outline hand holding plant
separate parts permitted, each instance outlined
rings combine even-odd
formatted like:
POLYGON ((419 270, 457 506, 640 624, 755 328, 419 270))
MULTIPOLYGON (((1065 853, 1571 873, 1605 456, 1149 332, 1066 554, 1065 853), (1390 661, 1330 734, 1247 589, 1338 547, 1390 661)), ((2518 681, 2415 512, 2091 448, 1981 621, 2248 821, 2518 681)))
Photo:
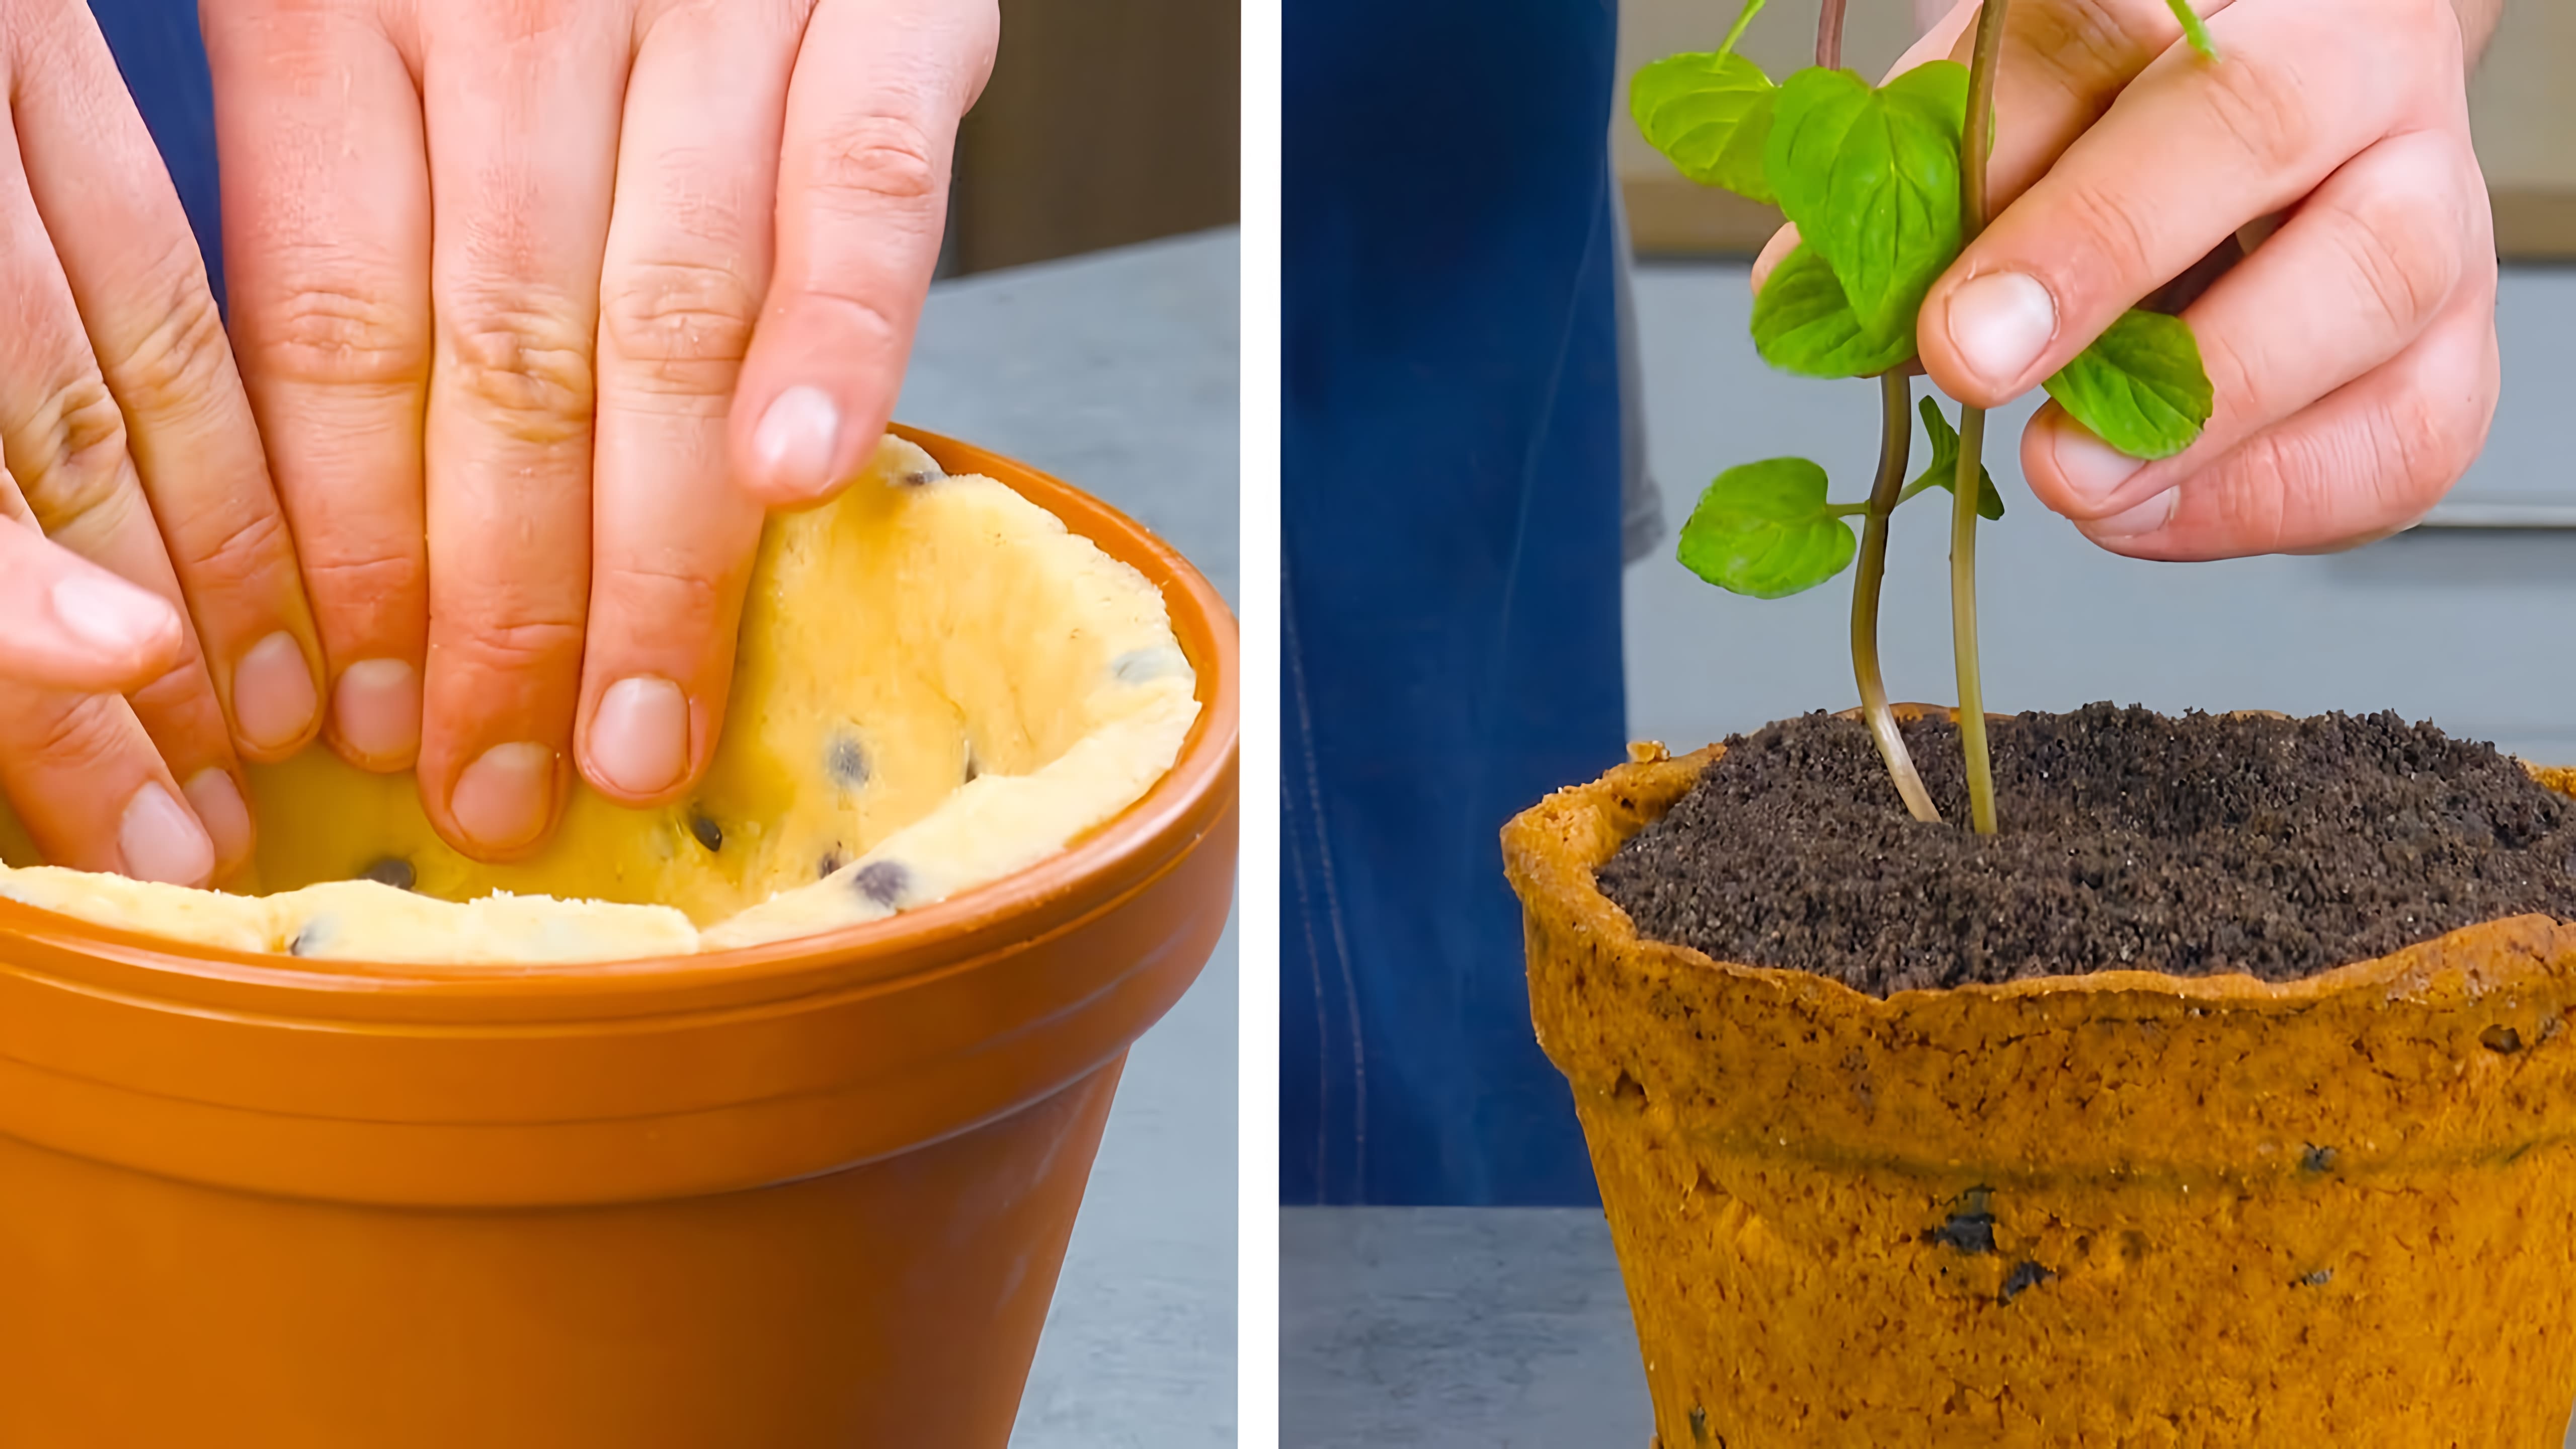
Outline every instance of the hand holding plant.
MULTIPOLYGON (((2113 552, 2170 561, 2331 550, 2380 538, 2416 520, 2458 480, 2482 445, 2497 396, 2494 252, 2486 189, 2469 141, 2467 68, 2495 26, 2497 0, 2202 0, 2221 65, 2197 60, 2166 0, 2011 0, 1995 75, 1997 132, 1988 185, 1996 219, 1926 292, 1918 335, 1922 367, 1945 394, 1996 407, 2053 375, 2130 306, 2161 291, 2195 336, 2214 389, 2206 431, 2181 455, 2145 460, 2071 425, 2063 402, 2043 408, 2022 439, 2022 469, 2036 498, 2113 552)), ((1896 66, 1967 56, 1978 11, 1963 3, 1896 66)), ((1798 242, 1790 231, 1765 254, 1774 262, 1798 242)))
MULTIPOLYGON (((1715 584, 1768 598, 1814 586, 1858 558, 1852 642, 1864 713, 1911 814, 1936 820, 1879 684, 1875 617, 1890 513, 1924 485, 1903 488, 1913 364, 1965 405, 1957 432, 1927 399, 1936 475, 1950 469, 1954 638, 1974 828, 1995 829, 1975 644, 1975 522, 2001 512, 1982 465, 1984 410, 2042 385, 2053 398, 2023 439, 2033 490, 2108 548, 2177 559, 2351 544, 2411 523, 2467 468, 2494 402, 2493 261, 2484 196, 2465 130, 2463 18, 2439 0, 2242 0, 2213 27, 2183 0, 1963 4, 1876 86, 1837 66, 1841 0, 1825 0, 1816 65, 1775 83, 1733 48, 1763 0, 1752 0, 1716 52, 1667 58, 1638 73, 1630 100, 1640 129, 1693 179, 1780 206, 1789 222, 1757 265, 1753 341, 1772 366, 1813 377, 1878 377, 1886 432, 1878 478, 1868 501, 1835 505, 1815 464, 1779 458, 1722 473, 1685 527, 1681 559, 1715 584), (2296 207, 2277 238, 2234 270, 2249 237, 2296 207), (1990 203, 2022 197, 1987 230, 1990 203), (1856 546, 1841 517, 1864 519, 1856 546)), ((2482 41, 2495 0, 2463 0, 2466 27, 2482 41)))

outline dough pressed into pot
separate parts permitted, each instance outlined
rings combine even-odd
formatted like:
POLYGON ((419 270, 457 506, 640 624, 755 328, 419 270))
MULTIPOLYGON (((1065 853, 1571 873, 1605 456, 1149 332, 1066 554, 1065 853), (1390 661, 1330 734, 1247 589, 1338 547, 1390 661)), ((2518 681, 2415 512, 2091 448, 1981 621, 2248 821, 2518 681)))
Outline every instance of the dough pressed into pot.
POLYGON ((770 521, 747 600, 728 718, 713 764, 692 796, 666 808, 629 810, 576 784, 556 834, 537 858, 500 867, 473 862, 438 839, 422 811, 412 776, 360 772, 318 745, 279 765, 248 770, 261 836, 254 865, 218 892, 157 885, 39 865, 14 819, 0 819, 0 896, 102 924, 237 950, 386 963, 540 963, 669 957, 802 936, 924 905, 1028 867, 1135 803, 1171 766, 1198 712, 1195 677, 1153 584, 997 480, 945 474, 918 446, 889 437, 865 477, 829 506, 770 521))

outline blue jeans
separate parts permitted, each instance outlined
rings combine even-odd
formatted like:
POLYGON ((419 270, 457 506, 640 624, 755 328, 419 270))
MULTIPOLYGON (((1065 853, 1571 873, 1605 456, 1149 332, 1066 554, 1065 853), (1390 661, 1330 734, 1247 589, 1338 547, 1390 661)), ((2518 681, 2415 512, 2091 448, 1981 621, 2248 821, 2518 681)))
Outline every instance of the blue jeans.
POLYGON ((195 5, 189 0, 91 0, 91 6, 144 120, 162 154, 195 233, 219 305, 224 299, 217 168, 210 83, 195 5))
POLYGON ((1513 812, 1622 758, 1621 445, 1608 135, 1616 20, 1612 0, 1293 0, 1286 12, 1284 197, 1282 1194, 1289 1203, 1580 1204, 1598 1200, 1565 1084, 1533 1043, 1517 907, 1502 878, 1497 832, 1513 812))

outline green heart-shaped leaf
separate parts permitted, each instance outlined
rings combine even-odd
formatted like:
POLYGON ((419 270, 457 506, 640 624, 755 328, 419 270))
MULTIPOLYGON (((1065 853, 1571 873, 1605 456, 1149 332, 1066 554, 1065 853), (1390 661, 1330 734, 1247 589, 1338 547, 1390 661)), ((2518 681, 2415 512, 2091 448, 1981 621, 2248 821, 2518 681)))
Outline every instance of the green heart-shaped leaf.
POLYGON ((1794 73, 1780 86, 1765 151, 1765 175, 1789 220, 1830 265, 1864 331, 1876 341, 1911 335, 1924 294, 1961 247, 1959 154, 1968 75, 1957 62, 1937 61, 1905 73, 1874 89, 1852 71, 1811 68, 1794 73))
POLYGON ((1764 151, 1778 89, 1752 60, 1732 53, 1689 53, 1660 59, 1637 72, 1630 89, 1630 111, 1643 136, 1694 182, 1726 189, 1766 205, 1775 199, 1764 172, 1764 151))
POLYGON ((1849 565, 1857 546, 1851 528, 1828 508, 1826 474, 1820 466, 1803 458, 1776 458, 1730 468, 1708 486, 1681 531, 1677 559, 1701 578, 1731 592, 1766 599, 1796 594, 1830 578, 1849 565))
POLYGON ((1832 268, 1811 245, 1801 243, 1767 277, 1752 309, 1751 330, 1759 354, 1772 366, 1799 375, 1830 378, 1873 376, 1902 363, 1916 352, 1911 318, 1893 338, 1872 338, 1862 326, 1832 268))
MULTIPOLYGON (((1919 399, 1919 409, 1931 446, 1931 460, 1908 487, 1911 492, 1935 486, 1954 492, 1960 452, 1960 436, 1932 397, 1919 399)), ((2000 519, 2004 513, 2004 505, 1990 472, 1981 461, 1978 511, 1981 517, 1990 520, 2000 519)))
POLYGON ((2067 413, 2111 447, 2131 457, 2153 460, 2179 453, 2197 438, 2212 413, 2214 398, 2193 334, 2181 318, 2132 309, 2042 386, 2067 413))

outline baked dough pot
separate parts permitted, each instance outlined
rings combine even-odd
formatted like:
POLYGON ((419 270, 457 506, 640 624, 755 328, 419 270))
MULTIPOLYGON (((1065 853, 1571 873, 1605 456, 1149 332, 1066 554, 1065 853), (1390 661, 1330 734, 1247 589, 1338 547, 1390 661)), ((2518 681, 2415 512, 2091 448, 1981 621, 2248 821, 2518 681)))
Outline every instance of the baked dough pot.
POLYGON ((0 1445, 291 1449, 630 1449, 850 1445, 998 1449, 1006 1443, 1126 1050, 1198 976, 1233 899, 1237 825, 1238 641, 1224 602, 1186 562, 1134 522, 1055 479, 957 442, 908 432, 950 470, 996 476, 1156 582, 1197 676, 1201 713, 1173 769, 1125 813, 1035 868, 937 904, 813 938, 660 962, 525 969, 315 963, 171 945, 0 902, 0 1445))
POLYGON ((1537 1038, 1571 1084, 1630 1298, 1662 1449, 2116 1446, 2558 1449, 2576 1389, 2576 1032, 2576 928, 2539 916, 2501 920, 2293 984, 2124 972, 1871 998, 1823 977, 1716 961, 1697 951, 1645 941, 1593 882, 1597 866, 1682 797, 1721 747, 1677 759, 1644 745, 1635 761, 1529 809, 1504 831, 1507 871, 1523 907, 1537 1038))

